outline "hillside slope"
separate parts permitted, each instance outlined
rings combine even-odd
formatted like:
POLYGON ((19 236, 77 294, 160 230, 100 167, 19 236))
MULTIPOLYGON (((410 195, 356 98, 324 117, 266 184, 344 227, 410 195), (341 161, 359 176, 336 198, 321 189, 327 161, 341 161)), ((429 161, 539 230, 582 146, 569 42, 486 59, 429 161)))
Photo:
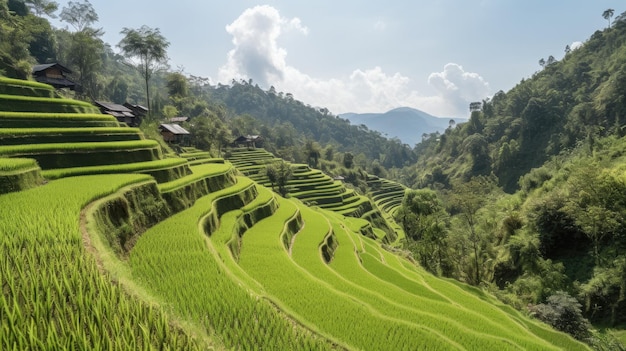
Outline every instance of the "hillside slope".
POLYGON ((607 135, 624 136, 626 119, 626 104, 623 98, 626 92, 626 23, 622 15, 611 28, 596 32, 579 48, 566 54, 562 60, 551 63, 528 79, 523 80, 508 92, 499 91, 490 99, 484 101, 482 111, 473 113, 469 121, 460 128, 448 131, 437 140, 429 140, 419 147, 419 162, 406 173, 417 173, 413 183, 421 185, 432 185, 439 182, 445 186, 456 180, 466 180, 473 176, 495 174, 500 184, 509 193, 518 189, 518 179, 532 169, 540 166, 551 157, 567 151, 583 143, 593 146, 594 140, 607 135))
MULTIPOLYGON (((478 290, 450 281, 436 278, 404 259, 383 250, 378 242, 359 234, 370 222, 321 209, 310 209, 298 200, 286 200, 247 177, 239 176, 229 162, 163 164, 157 147, 140 139, 132 142, 111 141, 101 134, 94 140, 73 143, 49 142, 59 131, 44 125, 70 120, 87 122, 82 134, 75 130, 62 133, 91 135, 90 124, 104 117, 82 109, 81 104, 66 99, 61 103, 73 113, 39 112, 60 102, 53 95, 42 102, 34 98, 32 110, 19 114, 0 110, 0 126, 6 139, 12 139, 19 134, 34 135, 44 143, 0 145, 1 156, 31 157, 54 152, 54 159, 38 173, 52 176, 45 185, 29 182, 29 189, 15 189, 0 196, 0 240, 3 287, 0 297, 0 349, 263 349, 286 350, 339 349, 412 350, 416 349, 529 350, 588 350, 586 346, 516 312, 478 290), (107 152, 116 152, 125 163, 115 164, 107 152)), ((17 81, 0 80, 0 85, 21 86, 17 81)), ((11 163, 0 157, 0 164, 11 163)))

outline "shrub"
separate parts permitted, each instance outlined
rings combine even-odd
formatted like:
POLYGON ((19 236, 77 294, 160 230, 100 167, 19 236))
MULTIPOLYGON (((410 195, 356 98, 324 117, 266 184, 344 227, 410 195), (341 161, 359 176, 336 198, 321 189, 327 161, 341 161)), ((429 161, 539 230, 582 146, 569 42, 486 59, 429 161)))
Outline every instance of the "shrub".
POLYGON ((547 298, 547 302, 530 307, 531 315, 552 326, 556 329, 567 333, 579 340, 587 339, 590 335, 590 323, 583 317, 581 309, 581 304, 574 298, 569 295, 566 292, 560 291, 547 298))

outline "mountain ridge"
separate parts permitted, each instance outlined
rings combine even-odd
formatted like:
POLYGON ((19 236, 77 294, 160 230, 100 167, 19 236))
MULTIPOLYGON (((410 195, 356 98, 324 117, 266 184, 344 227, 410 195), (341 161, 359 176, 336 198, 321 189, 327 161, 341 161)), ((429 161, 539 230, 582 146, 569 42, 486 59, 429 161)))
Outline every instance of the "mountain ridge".
POLYGON ((410 107, 405 106, 392 109, 383 113, 348 113, 340 114, 339 117, 346 119, 353 125, 365 125, 368 129, 377 131, 389 138, 398 138, 404 143, 412 146, 421 142, 422 134, 429 134, 437 132, 442 133, 450 126, 450 120, 454 120, 457 123, 467 122, 467 118, 461 117, 442 117, 434 116, 426 112, 410 107))

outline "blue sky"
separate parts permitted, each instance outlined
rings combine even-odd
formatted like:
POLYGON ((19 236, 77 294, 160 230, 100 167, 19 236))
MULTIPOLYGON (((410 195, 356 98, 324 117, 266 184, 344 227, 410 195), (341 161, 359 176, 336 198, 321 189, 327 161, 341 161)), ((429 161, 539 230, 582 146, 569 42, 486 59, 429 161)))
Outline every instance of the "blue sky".
MULTIPOLYGON (((124 27, 137 28, 144 24, 158 29, 171 43, 168 51, 171 68, 183 67, 185 73, 210 78, 213 83, 250 78, 266 89, 272 84, 277 90, 293 93, 295 98, 313 106, 328 107, 333 113, 358 112, 383 112, 401 106, 413 107, 438 116, 467 117, 469 102, 486 98, 501 90, 507 91, 524 78, 528 78, 540 68, 538 60, 552 55, 559 60, 563 55, 565 46, 588 39, 595 31, 604 29, 608 23, 601 15, 605 9, 614 8, 616 17, 626 10, 621 0, 486 0, 382 1, 328 0, 306 1, 271 0, 260 2, 245 0, 214 1, 110 0, 90 0, 100 18, 96 26, 104 28, 103 39, 114 47, 121 38, 119 33, 124 27)), ((61 9, 69 1, 59 1, 61 9)), ((55 21, 57 27, 66 25, 55 21)))

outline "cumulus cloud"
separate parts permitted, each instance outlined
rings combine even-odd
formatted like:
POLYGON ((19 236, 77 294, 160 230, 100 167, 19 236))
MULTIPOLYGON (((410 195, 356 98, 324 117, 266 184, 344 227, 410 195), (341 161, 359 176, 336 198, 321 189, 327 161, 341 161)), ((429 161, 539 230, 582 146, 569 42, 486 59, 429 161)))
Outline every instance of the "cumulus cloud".
POLYGON ((583 47, 583 42, 579 41, 574 41, 571 45, 570 43, 570 48, 572 51, 577 49, 581 47, 582 45, 583 47))
POLYGON ((234 37, 232 41, 235 47, 228 53, 227 62, 220 70, 218 78, 222 81, 227 81, 231 79, 251 78, 264 86, 270 82, 283 79, 286 65, 285 59, 287 51, 277 46, 277 40, 283 30, 288 29, 298 30, 305 34, 309 31, 302 24, 298 17, 290 20, 283 19, 275 8, 265 5, 247 9, 232 23, 226 27, 226 31, 234 37))
POLYGON ((471 72, 466 72, 463 67, 455 63, 447 63, 442 72, 431 73, 428 79, 428 83, 435 88, 439 96, 445 103, 450 105, 450 111, 461 111, 467 108, 469 102, 483 99, 490 94, 490 89, 489 85, 479 74, 471 72))
POLYGON ((428 78, 428 82, 434 89, 437 94, 430 96, 421 94, 413 88, 412 79, 398 72, 394 73, 385 72, 381 67, 358 69, 344 76, 332 79, 320 79, 311 76, 286 63, 287 50, 279 46, 277 41, 282 33, 293 30, 307 36, 309 30, 298 18, 286 19, 273 7, 266 5, 247 9, 234 21, 226 27, 227 32, 232 35, 234 48, 227 54, 227 62, 219 70, 219 81, 226 83, 233 79, 252 79, 265 89, 272 85, 278 90, 292 93, 295 98, 313 106, 328 107, 333 113, 356 112, 382 112, 402 106, 414 107, 439 116, 466 116, 469 102, 482 99, 489 95, 489 86, 479 74, 465 71, 462 66, 454 63, 446 64, 442 71, 432 73, 428 78))

